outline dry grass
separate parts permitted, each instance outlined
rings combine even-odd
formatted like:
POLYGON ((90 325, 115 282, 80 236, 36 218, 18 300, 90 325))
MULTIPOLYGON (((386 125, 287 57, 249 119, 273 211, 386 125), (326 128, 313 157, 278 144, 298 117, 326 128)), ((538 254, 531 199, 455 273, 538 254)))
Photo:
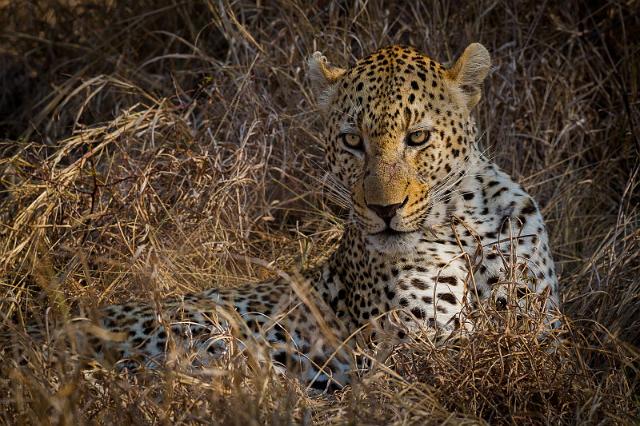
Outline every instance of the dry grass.
POLYGON ((396 42, 413 44, 446 63, 472 41, 485 43, 496 62, 477 115, 483 143, 501 166, 521 181, 540 202, 549 227, 560 278, 566 318, 561 341, 518 328, 502 317, 485 318, 486 326, 469 341, 435 347, 418 336, 349 388, 332 396, 308 396, 296 382, 275 375, 270 368, 235 356, 212 376, 162 370, 128 378, 106 370, 84 375, 63 352, 51 363, 42 347, 34 347, 41 360, 38 370, 13 368, 4 361, 0 384, 2 423, 221 423, 225 424, 354 423, 441 423, 632 424, 639 417, 640 273, 639 107, 640 4, 633 0, 602 2, 423 2, 365 2, 297 1, 263 2, 66 0, 0 2, 0 213, 0 309, 4 333, 14 333, 27 343, 23 324, 48 318, 64 319, 110 302, 165 296, 271 277, 274 272, 237 255, 259 258, 285 270, 316 263, 336 245, 341 229, 338 211, 328 204, 317 182, 322 176, 322 142, 318 139, 319 119, 304 76, 304 60, 313 50, 322 49, 334 63, 344 64, 380 46, 396 42))

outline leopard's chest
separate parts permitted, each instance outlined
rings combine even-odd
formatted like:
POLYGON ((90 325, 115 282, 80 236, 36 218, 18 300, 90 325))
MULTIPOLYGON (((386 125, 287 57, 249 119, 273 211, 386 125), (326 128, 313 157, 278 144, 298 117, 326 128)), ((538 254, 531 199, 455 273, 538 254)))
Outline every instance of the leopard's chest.
POLYGON ((463 257, 455 257, 456 248, 449 240, 444 242, 417 245, 415 252, 396 257, 382 256, 371 260, 367 268, 367 279, 362 279, 364 274, 356 274, 354 279, 346 278, 345 285, 350 290, 346 295, 346 304, 353 317, 363 324, 389 312, 398 312, 404 321, 410 316, 416 319, 430 322, 438 321, 437 316, 446 316, 447 321, 455 312, 459 312, 464 296, 464 282, 468 272, 463 257))

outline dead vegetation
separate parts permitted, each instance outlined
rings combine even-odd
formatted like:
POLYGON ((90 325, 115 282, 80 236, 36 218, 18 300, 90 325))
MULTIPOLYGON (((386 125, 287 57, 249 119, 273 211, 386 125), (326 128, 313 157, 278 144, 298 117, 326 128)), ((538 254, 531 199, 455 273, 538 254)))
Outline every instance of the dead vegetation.
POLYGON ((295 382, 274 374, 271 368, 240 356, 228 360, 228 366, 203 375, 167 370, 129 377, 104 370, 84 374, 62 351, 53 363, 42 346, 34 346, 40 360, 37 369, 17 368, 3 359, 0 381, 2 423, 156 423, 287 424, 291 423, 632 424, 639 416, 640 275, 639 102, 640 4, 635 0, 603 2, 365 2, 297 1, 263 2, 70 0, 24 1, 0 2, 0 268, 2 331, 14 340, 32 345, 24 332, 25 323, 52 318, 63 320, 111 302, 169 296, 211 287, 258 281, 274 275, 272 270, 243 259, 258 258, 284 271, 315 263, 336 246, 341 230, 339 215, 322 190, 322 142, 317 135, 321 125, 304 73, 305 58, 319 48, 336 64, 346 64, 379 46, 397 42, 413 44, 443 62, 449 62, 471 41, 481 41, 492 52, 494 63, 477 116, 482 143, 501 166, 518 178, 543 206, 560 275, 565 320, 561 337, 542 338, 535 328, 520 327, 495 313, 481 320, 481 331, 467 341, 435 347, 419 336, 344 391, 331 396, 310 396, 295 382))

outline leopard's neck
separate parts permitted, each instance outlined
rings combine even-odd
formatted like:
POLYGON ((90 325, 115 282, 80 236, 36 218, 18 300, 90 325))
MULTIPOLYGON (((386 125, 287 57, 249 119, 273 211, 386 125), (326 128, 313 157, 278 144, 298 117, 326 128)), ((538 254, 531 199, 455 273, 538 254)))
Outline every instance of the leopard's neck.
MULTIPOLYGON (((383 252, 368 242, 366 237, 356 225, 347 226, 338 248, 317 271, 314 285, 325 301, 340 317, 359 325, 372 314, 363 314, 359 306, 361 300, 366 299, 370 303, 369 311, 373 310, 373 314, 387 311, 392 308, 398 282, 402 281, 404 273, 394 265, 418 265, 429 262, 433 248, 453 244, 452 250, 460 250, 451 236, 452 230, 457 227, 464 234, 465 226, 476 227, 484 233, 483 223, 491 223, 491 230, 504 216, 509 215, 508 206, 502 206, 491 198, 498 188, 508 187, 510 191, 520 192, 521 188, 494 164, 480 156, 463 174, 454 177, 445 194, 439 194, 439 198, 433 204, 423 232, 418 234, 402 252, 383 252), (464 221, 466 225, 460 225, 460 221, 464 221)), ((471 248, 474 243, 470 235, 463 235, 464 244, 471 248)))

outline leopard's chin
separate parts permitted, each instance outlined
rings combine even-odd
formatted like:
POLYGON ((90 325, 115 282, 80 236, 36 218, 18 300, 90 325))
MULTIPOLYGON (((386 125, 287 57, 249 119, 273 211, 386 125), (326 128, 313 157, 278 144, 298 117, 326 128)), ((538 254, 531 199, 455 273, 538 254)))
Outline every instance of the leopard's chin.
POLYGON ((375 251, 386 254, 399 254, 413 252, 418 244, 421 236, 421 233, 417 231, 413 232, 401 232, 388 228, 383 231, 367 235, 365 239, 368 245, 375 251))

